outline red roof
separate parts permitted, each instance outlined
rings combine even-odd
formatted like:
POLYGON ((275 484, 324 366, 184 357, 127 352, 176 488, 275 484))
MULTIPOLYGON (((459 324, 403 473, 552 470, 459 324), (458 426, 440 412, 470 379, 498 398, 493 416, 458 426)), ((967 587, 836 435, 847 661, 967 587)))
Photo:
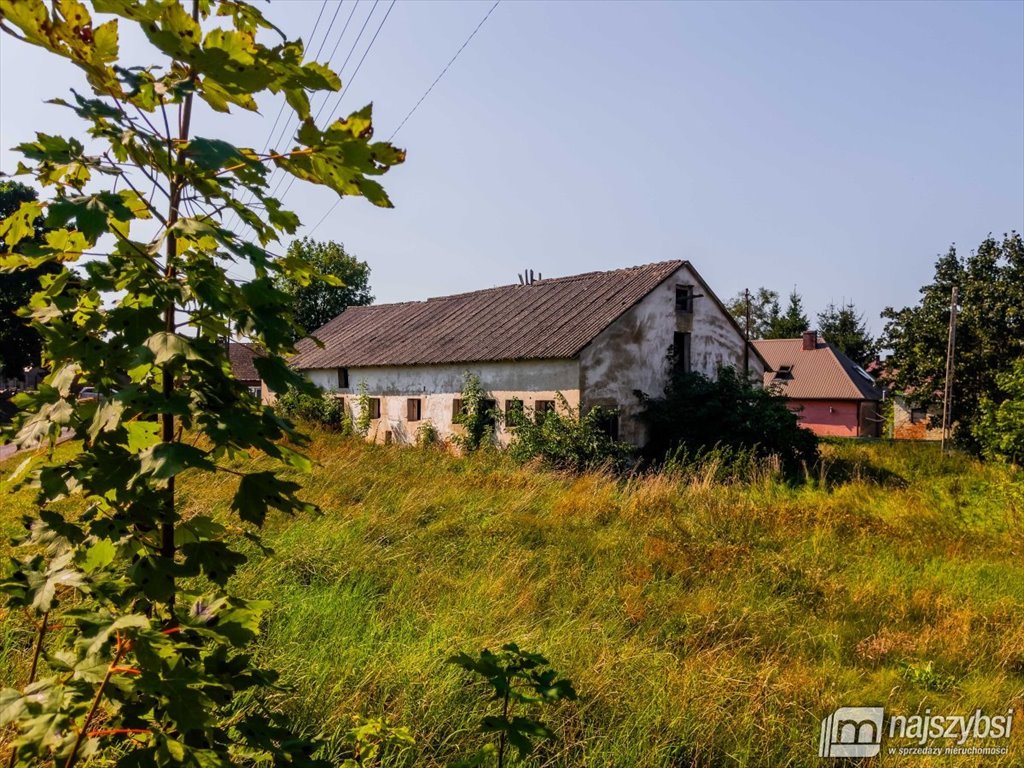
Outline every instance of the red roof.
POLYGON ((788 398, 798 399, 882 400, 882 391, 868 373, 832 345, 818 340, 813 350, 803 350, 803 338, 759 340, 751 342, 765 359, 772 370, 764 374, 764 385, 777 385, 788 398))

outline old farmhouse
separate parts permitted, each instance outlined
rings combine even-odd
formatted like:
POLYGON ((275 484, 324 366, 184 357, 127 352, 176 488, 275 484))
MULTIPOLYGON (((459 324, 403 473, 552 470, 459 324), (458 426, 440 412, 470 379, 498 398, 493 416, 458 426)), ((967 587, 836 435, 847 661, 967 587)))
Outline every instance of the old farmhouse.
MULTIPOLYGON (((464 372, 475 372, 497 411, 506 414, 516 408, 535 415, 560 406, 560 394, 572 409, 602 406, 617 410, 618 418, 607 427, 621 439, 641 445, 645 438, 636 391, 660 396, 666 382, 670 347, 678 350, 678 364, 713 377, 722 366, 746 367, 758 381, 766 368, 762 357, 746 343, 739 327, 693 266, 685 261, 668 261, 619 270, 532 281, 421 301, 350 308, 314 333, 322 347, 311 338, 300 341, 292 364, 323 389, 345 399, 346 409, 357 418, 360 406, 359 389, 365 390, 372 419, 368 438, 380 442, 412 443, 426 422, 444 439, 462 430, 453 420, 460 411, 464 372)), ((510 436, 499 418, 496 431, 499 442, 506 443, 510 436)))

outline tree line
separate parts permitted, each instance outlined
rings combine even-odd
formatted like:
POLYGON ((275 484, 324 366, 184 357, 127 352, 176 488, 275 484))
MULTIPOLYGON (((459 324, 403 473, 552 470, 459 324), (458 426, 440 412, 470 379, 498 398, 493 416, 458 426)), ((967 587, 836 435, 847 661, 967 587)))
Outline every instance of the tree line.
MULTIPOLYGON (((888 307, 880 314, 885 326, 877 340, 869 332, 863 316, 850 300, 838 305, 831 303, 817 317, 817 332, 856 363, 876 374, 888 391, 904 399, 910 407, 941 406, 944 394, 952 289, 958 289, 953 395, 950 405, 953 441, 974 455, 1006 458, 1017 463, 1024 462, 1024 243, 1019 233, 1012 231, 999 238, 989 235, 967 255, 960 254, 955 244, 936 259, 932 281, 921 287, 919 303, 901 308, 888 307)), ((762 287, 749 294, 750 338, 757 339, 795 338, 811 327, 800 295, 794 288, 783 311, 776 291, 762 287)), ((743 327, 747 311, 747 296, 742 292, 726 304, 743 327)))

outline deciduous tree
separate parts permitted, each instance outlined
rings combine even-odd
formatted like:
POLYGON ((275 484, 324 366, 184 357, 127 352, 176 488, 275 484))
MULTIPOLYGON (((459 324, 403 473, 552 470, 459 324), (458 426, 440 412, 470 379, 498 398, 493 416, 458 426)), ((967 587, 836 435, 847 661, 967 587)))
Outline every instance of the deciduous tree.
POLYGON ((954 245, 936 261, 933 281, 921 289, 922 298, 916 306, 899 309, 886 308, 881 315, 886 320, 881 345, 891 351, 884 376, 890 386, 918 405, 941 402, 945 373, 951 290, 955 285, 959 292, 954 374, 955 384, 951 410, 955 441, 968 450, 979 452, 982 447, 977 435, 983 398, 998 406, 1008 396, 999 386, 997 377, 1024 355, 1024 243, 1018 233, 1012 232, 1000 240, 989 236, 966 258, 959 255, 954 245))
POLYGON ((275 287, 291 297, 292 311, 297 324, 310 334, 351 306, 365 306, 374 302, 369 283, 370 269, 368 264, 347 253, 342 244, 331 241, 315 241, 307 237, 291 242, 287 252, 289 256, 299 258, 308 263, 327 279, 305 282, 286 276, 278 276, 275 287))
MULTIPOLYGON (((0 371, 6 376, 19 376, 26 367, 40 364, 41 341, 39 335, 20 313, 27 308, 30 298, 40 287, 39 280, 45 274, 53 274, 60 271, 59 265, 50 263, 14 272, 0 272, 0 371)), ((17 211, 22 203, 37 201, 38 196, 35 190, 17 181, 0 181, 0 219, 4 219, 17 211)), ((43 217, 38 217, 32 224, 34 232, 25 242, 40 243, 44 237, 43 217)), ((0 254, 4 254, 9 250, 4 240, 0 236, 0 254)))
POLYGON ((79 453, 32 452, 14 475, 38 487, 38 509, 27 518, 27 535, 3 587, 11 610, 31 617, 37 663, 18 687, 0 691, 0 722, 13 764, 73 766, 84 759, 122 766, 322 765, 315 741, 293 734, 262 692, 278 675, 255 664, 250 646, 267 605, 238 598, 227 590, 228 579, 247 557, 233 545, 241 533, 253 539, 271 509, 290 514, 310 509, 297 495, 299 485, 278 473, 285 466, 308 471, 311 462, 296 449, 303 437, 231 376, 223 338, 241 335, 267 351, 255 363, 263 379, 276 391, 310 386, 284 363, 297 329, 275 279, 318 280, 317 271, 297 254, 278 255, 273 244, 300 221, 267 191, 270 167, 347 195, 361 195, 380 207, 391 204, 375 178, 404 159, 404 152, 373 139, 370 107, 320 127, 310 113, 310 93, 340 89, 339 77, 323 64, 304 61, 303 44, 285 39, 253 6, 239 1, 95 0, 95 10, 114 16, 100 24, 77 0, 0 0, 0 30, 68 60, 83 71, 93 93, 55 102, 85 122, 91 150, 79 138, 40 133, 17 148, 29 162, 18 169, 55 194, 48 200, 26 200, 0 224, 0 235, 12 250, 0 263, 6 271, 57 265, 30 302, 32 326, 40 333, 50 374, 38 392, 19 399, 22 413, 10 437, 21 446, 51 443, 66 428, 81 442, 79 453), (197 120, 196 100, 218 113, 257 108, 258 95, 282 95, 299 121, 294 140, 265 154, 214 137, 197 120), (229 526, 204 512, 183 515, 175 484, 183 473, 218 475, 236 482, 229 526), (160 61, 122 61, 119 48, 122 23, 160 54, 160 61), (228 278, 224 266, 238 260, 250 264, 255 278, 242 286, 228 278), (268 456, 265 470, 239 472, 231 458, 254 453, 268 456), (255 242, 225 227, 221 215, 233 211, 253 230, 255 242), (69 267, 87 252, 94 254, 74 292, 69 267), (78 384, 95 387, 103 397, 80 401, 74 396, 78 384), (41 242, 32 242, 41 215, 49 230, 41 242), (58 501, 80 498, 74 515, 58 501), (241 202, 251 195, 258 212, 241 202))
MULTIPOLYGON (((750 294, 750 339, 757 339, 769 338, 773 327, 779 320, 781 313, 779 302, 779 294, 775 291, 762 287, 750 294)), ((727 308, 739 324, 741 328, 745 327, 747 307, 746 295, 742 291, 726 304, 727 308)))

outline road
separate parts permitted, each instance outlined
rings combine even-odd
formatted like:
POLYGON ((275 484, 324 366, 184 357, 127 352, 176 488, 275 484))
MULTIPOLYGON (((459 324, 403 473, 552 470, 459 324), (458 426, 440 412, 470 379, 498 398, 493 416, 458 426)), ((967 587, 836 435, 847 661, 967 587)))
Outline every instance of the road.
MULTIPOLYGON (((3 461, 20 452, 16 445, 10 444, 0 446, 0 461, 3 461)), ((70 430, 64 429, 58 439, 58 444, 65 442, 73 437, 73 432, 70 430)), ((25 450, 33 450, 31 449, 22 449, 25 450)))

